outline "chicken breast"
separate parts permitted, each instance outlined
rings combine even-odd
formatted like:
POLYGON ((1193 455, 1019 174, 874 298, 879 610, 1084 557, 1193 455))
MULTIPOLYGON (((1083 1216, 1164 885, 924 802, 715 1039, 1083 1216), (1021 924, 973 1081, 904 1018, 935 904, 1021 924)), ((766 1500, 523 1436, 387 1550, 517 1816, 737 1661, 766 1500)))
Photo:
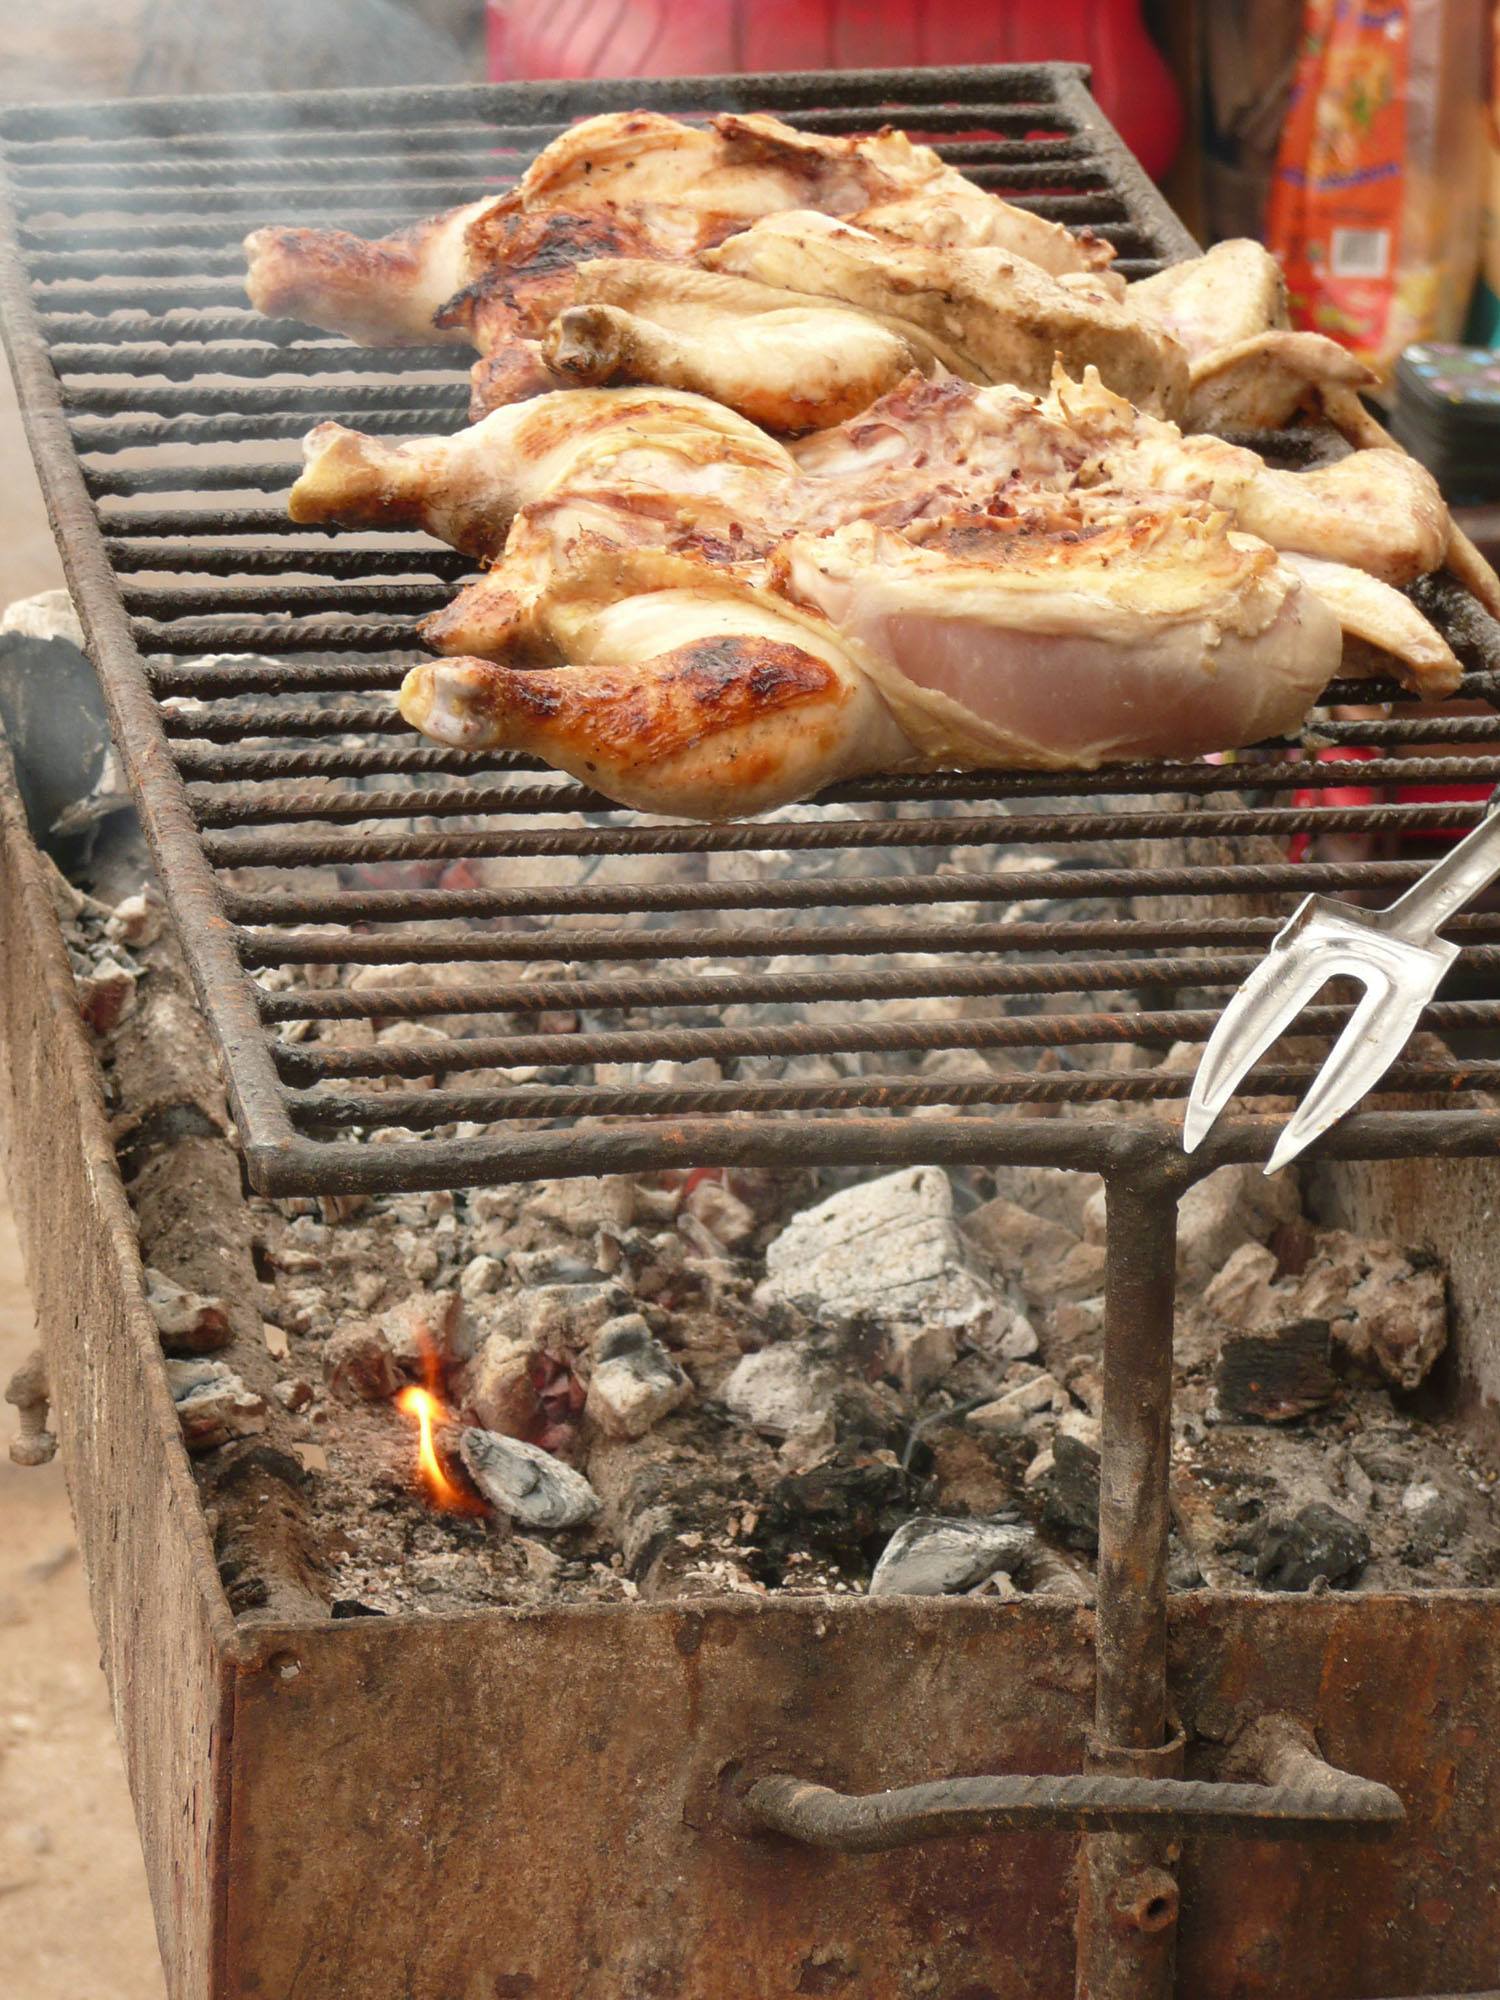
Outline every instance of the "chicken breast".
POLYGON ((952 372, 980 383, 1003 382, 1038 391, 1046 389, 1057 358, 1073 371, 1094 364, 1105 382, 1149 411, 1179 410, 1187 393, 1187 361, 1174 338, 1103 297, 1084 296, 1007 251, 986 248, 942 249, 893 242, 823 215, 796 212, 771 217, 703 254, 706 265, 791 291, 872 311, 925 346, 952 372))
POLYGON ((1228 532, 1223 523, 1142 511, 1129 518, 1042 516, 1005 523, 981 515, 935 525, 919 541, 862 523, 821 538, 796 537, 774 556, 773 569, 785 594, 822 612, 858 652, 908 737, 934 765, 1088 768, 1130 758, 1186 756, 1243 745, 1295 728, 1338 667, 1342 642, 1335 616, 1266 545, 1228 532))
POLYGON ((1244 238, 1224 240, 1199 257, 1181 261, 1126 286, 1127 309, 1171 335, 1193 360, 1272 328, 1288 327, 1286 283, 1276 258, 1258 242, 1244 238))

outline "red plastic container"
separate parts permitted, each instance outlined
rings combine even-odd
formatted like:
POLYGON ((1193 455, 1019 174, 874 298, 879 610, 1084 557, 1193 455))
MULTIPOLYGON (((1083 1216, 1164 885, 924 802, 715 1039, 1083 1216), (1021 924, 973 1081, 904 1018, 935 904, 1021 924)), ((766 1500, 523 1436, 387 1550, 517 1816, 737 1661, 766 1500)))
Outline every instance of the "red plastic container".
POLYGON ((691 0, 490 0, 490 74, 495 80, 712 74, 780 70, 892 68, 1065 60, 1090 64, 1094 94, 1149 172, 1159 177, 1170 166, 1182 134, 1182 112, 1168 68, 1145 30, 1138 0, 1018 0, 978 7, 961 0, 691 0))

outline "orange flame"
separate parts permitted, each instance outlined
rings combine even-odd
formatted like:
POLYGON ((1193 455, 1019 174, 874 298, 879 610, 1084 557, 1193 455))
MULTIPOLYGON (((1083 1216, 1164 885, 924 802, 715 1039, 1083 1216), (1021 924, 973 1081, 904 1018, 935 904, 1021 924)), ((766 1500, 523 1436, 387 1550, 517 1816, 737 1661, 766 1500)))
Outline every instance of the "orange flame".
POLYGON ((419 1483, 429 1501, 441 1510, 470 1514, 484 1514, 487 1510, 477 1497, 460 1487, 449 1477, 438 1456, 434 1441, 434 1424, 449 1421, 450 1414, 432 1391, 412 1384, 395 1397, 395 1406, 404 1414, 414 1419, 419 1427, 418 1459, 419 1483))

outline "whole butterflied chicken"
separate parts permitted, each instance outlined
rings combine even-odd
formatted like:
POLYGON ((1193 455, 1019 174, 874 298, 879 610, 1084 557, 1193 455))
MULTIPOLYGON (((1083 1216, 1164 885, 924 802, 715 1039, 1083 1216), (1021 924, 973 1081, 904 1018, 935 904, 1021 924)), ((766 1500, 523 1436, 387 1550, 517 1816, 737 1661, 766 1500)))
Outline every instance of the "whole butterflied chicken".
POLYGON ((576 302, 574 275, 579 265, 599 258, 684 263, 767 215, 795 208, 836 216, 866 216, 889 238, 1008 248, 1051 274, 1105 273, 1114 253, 1108 243, 1029 214, 970 183, 931 149, 890 130, 853 138, 808 134, 765 115, 723 115, 700 127, 641 110, 583 120, 546 147, 514 187, 371 242, 337 230, 267 226, 246 237, 247 291, 258 310, 307 322, 372 345, 443 342, 477 349, 476 414, 556 384, 538 344, 557 313, 576 302))
POLYGON ((505 409, 454 436, 387 443, 329 424, 308 436, 306 470, 290 496, 293 519, 314 525, 422 527, 497 567, 424 622, 424 636, 438 651, 487 655, 508 646, 517 600, 535 592, 538 575, 573 560, 576 547, 663 548, 738 567, 763 561, 785 535, 830 532, 861 519, 897 529, 958 510, 1016 510, 1043 496, 1215 510, 1283 552, 1318 558, 1318 587, 1360 638, 1385 647, 1418 693, 1449 692, 1460 671, 1446 643, 1395 588, 1443 562, 1451 525, 1431 476, 1400 452, 1364 451, 1302 473, 1272 470, 1252 451, 1149 417, 1106 389, 1092 370, 1076 383, 1059 371, 1046 398, 1011 389, 911 382, 850 423, 787 447, 713 401, 665 390, 566 391, 505 409), (1343 569, 1362 571, 1355 590, 1343 569))
POLYGON ((412 669, 400 693, 402 714, 432 739, 466 749, 530 751, 626 806, 668 815, 725 820, 767 810, 851 777, 903 768, 1092 768, 1117 759, 1198 754, 1294 728, 1338 666, 1342 640, 1337 617, 1266 544, 1231 532, 1223 520, 1072 502, 1002 522, 983 515, 927 525, 920 538, 857 523, 830 536, 794 536, 776 551, 765 585, 680 553, 604 551, 553 573, 511 628, 517 662, 457 658, 412 669))

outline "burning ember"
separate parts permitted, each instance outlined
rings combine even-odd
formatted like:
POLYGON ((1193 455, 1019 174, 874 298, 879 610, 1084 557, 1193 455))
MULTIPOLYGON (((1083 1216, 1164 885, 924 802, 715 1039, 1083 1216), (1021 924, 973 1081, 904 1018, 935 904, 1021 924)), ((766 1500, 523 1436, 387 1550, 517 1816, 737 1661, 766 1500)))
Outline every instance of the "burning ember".
POLYGON ((416 1421, 418 1428, 418 1484, 429 1503, 443 1511, 479 1515, 487 1513, 483 1502, 451 1479, 441 1463, 434 1441, 435 1425, 451 1421, 451 1413, 429 1389, 410 1384, 394 1398, 396 1408, 416 1421))

